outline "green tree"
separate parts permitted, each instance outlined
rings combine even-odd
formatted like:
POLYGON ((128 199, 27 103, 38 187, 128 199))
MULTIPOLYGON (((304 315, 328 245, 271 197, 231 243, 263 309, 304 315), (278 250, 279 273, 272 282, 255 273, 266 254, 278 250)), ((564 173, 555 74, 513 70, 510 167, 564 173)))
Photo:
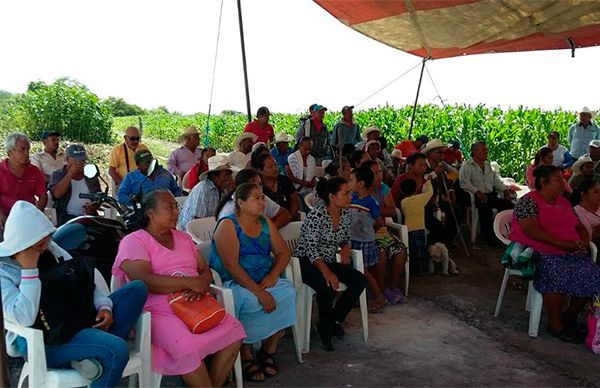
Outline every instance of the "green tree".
POLYGON ((109 97, 103 102, 108 105, 114 117, 137 116, 145 114, 145 110, 137 105, 128 103, 124 99, 115 97, 109 97))
POLYGON ((111 143, 113 139, 111 128, 112 122, 110 107, 104 103, 84 85, 72 79, 62 78, 51 84, 46 84, 41 81, 30 82, 27 92, 18 97, 15 104, 15 119, 16 127, 25 132, 33 138, 37 138, 40 132, 47 130, 59 130, 64 137, 70 140, 88 143, 111 143))

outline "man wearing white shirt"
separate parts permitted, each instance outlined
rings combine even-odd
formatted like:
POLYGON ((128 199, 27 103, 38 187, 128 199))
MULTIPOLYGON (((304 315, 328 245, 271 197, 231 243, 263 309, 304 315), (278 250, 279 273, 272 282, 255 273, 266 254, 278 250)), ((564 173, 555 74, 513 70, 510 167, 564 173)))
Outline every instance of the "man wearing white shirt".
POLYGON ((44 150, 32 156, 31 160, 31 164, 37 167, 42 173, 47 183, 49 182, 50 178, 55 171, 63 168, 66 163, 65 156, 59 149, 60 132, 56 131, 44 131, 41 136, 42 141, 44 146, 44 150))
POLYGON ((257 140, 258 136, 253 133, 249 132, 244 132, 237 137, 235 141, 235 148, 237 149, 229 154, 229 163, 232 167, 236 168, 241 169, 248 167, 251 156, 252 147, 256 140, 257 140))

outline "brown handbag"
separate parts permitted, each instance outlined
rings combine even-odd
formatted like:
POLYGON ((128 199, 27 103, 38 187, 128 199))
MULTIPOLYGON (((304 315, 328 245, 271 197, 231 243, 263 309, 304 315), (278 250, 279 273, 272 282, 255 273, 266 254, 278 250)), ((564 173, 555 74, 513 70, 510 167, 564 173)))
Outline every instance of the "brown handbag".
POLYGON ((173 311, 188 327, 192 333, 197 334, 208 331, 219 324, 224 320, 226 313, 224 309, 210 293, 206 293, 201 299, 189 301, 184 298, 183 291, 179 291, 168 295, 170 306, 173 311))

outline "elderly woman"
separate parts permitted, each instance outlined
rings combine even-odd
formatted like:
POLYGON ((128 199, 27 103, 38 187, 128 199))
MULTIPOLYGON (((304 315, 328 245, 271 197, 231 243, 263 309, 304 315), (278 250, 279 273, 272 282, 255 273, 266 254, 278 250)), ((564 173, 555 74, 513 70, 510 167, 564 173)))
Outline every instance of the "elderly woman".
POLYGON ((297 220, 300 203, 299 196, 294 186, 287 176, 279 174, 279 170, 276 161, 271 155, 267 153, 259 156, 253 163, 253 167, 256 168, 261 175, 263 188, 265 195, 288 211, 290 215, 290 220, 297 220))
POLYGON ((600 184, 593 180, 589 179, 581 182, 571 196, 571 201, 574 206, 574 209, 583 225, 594 243, 600 246, 600 184))
POLYGON ((176 200, 170 192, 162 190, 155 190, 146 194, 142 200, 142 208, 145 218, 145 227, 128 235, 121 241, 118 254, 113 267, 113 275, 126 280, 141 280, 147 285, 150 292, 145 309, 151 312, 152 328, 152 355, 153 371, 165 375, 181 375, 186 386, 222 386, 235 361, 241 342, 245 335, 242 325, 235 318, 228 316, 217 326, 206 332, 199 334, 193 334, 185 323, 172 310, 169 303, 168 294, 183 290, 189 298, 198 298, 207 293, 212 280, 211 272, 206 262, 197 251, 194 243, 186 233, 175 229, 179 213, 176 200), (213 355, 209 370, 202 361, 207 355, 213 355))
POLYGON ((511 240, 532 248, 538 254, 534 284, 535 289, 543 295, 545 307, 549 315, 548 330, 551 335, 569 342, 580 342, 585 337, 577 331, 577 317, 591 296, 600 294, 600 269, 590 258, 586 250, 589 244, 590 238, 588 233, 573 211, 569 202, 563 197, 564 183, 560 168, 553 166, 541 166, 534 171, 536 191, 532 191, 521 198, 514 210, 512 225, 511 240), (568 308, 562 313, 568 295, 570 302, 568 308))
POLYGON ((300 263, 303 282, 315 290, 319 314, 319 320, 316 326, 325 350, 333 352, 332 336, 344 336, 342 325, 351 309, 356 303, 366 285, 365 276, 350 265, 350 239, 351 217, 348 208, 351 203, 351 191, 346 179, 339 177, 328 179, 321 179, 317 186, 317 192, 321 200, 308 215, 302 226, 300 237, 294 255, 300 259, 300 263), (333 306, 335 293, 341 281, 348 287, 333 306), (341 262, 336 261, 336 255, 339 251, 341 262))
POLYGON ((265 376, 275 376, 278 371, 275 356, 277 345, 284 333, 284 329, 295 324, 296 296, 293 285, 287 280, 280 278, 290 259, 290 251, 274 223, 264 216, 265 197, 258 185, 251 183, 246 183, 238 186, 235 192, 235 212, 219 220, 213 237, 210 266, 220 274, 224 286, 232 289, 236 308, 236 315, 246 330, 247 336, 244 340, 241 355, 245 378, 251 381, 263 381, 265 376), (262 347, 255 358, 252 352, 252 344, 262 340, 262 347))
MULTIPOLYGON (((92 381, 91 387, 117 387, 129 358, 129 349, 126 341, 143 308, 148 291, 142 282, 133 282, 110 295, 103 293, 101 287, 94 287, 93 283, 85 289, 78 288, 70 300, 64 300, 63 308, 49 302, 45 305, 44 293, 53 292, 52 288, 46 289, 39 276, 56 267, 60 262, 70 260, 72 256, 50 240, 50 236, 55 230, 45 215, 28 202, 18 201, 14 205, 6 223, 5 241, 0 244, 0 279, 4 318, 25 327, 34 327, 43 330, 46 344, 45 352, 47 365, 51 368, 73 367, 85 378, 92 381), (51 322, 62 330, 56 330, 43 323, 63 317, 61 322, 51 322), (93 301, 93 305, 84 306, 85 300, 93 301), (73 313, 71 317, 63 316, 67 313, 73 313)), ((9 332, 6 336, 9 356, 27 356, 27 344, 25 339, 9 332)), ((81 276, 78 280, 83 281, 84 276, 76 270, 81 276)), ((90 275, 86 281, 94 282, 90 275)))

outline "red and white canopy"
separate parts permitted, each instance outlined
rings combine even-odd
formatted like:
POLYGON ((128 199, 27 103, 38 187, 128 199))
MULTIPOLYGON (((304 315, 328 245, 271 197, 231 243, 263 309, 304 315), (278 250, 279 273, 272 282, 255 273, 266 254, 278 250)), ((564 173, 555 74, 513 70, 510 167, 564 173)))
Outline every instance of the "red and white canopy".
POLYGON ((600 44, 600 0, 313 0, 319 5, 349 27, 392 47, 423 57, 442 58, 473 54, 586 47, 600 44))

